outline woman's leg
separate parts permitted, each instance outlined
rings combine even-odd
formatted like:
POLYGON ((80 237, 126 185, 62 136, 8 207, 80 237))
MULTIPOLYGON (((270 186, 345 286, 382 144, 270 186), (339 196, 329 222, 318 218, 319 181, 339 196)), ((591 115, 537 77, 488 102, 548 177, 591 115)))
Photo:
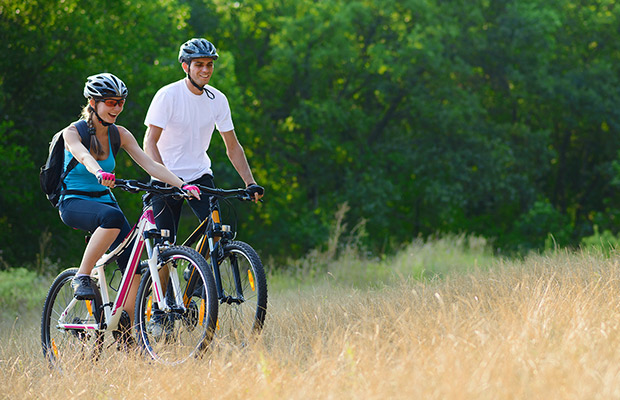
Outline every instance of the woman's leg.
POLYGON ((93 233, 86 247, 79 269, 77 273, 82 274, 90 275, 95 264, 100 257, 107 251, 118 236, 121 228, 105 228, 99 227, 93 233))
POLYGON ((87 245, 77 274, 73 281, 76 299, 94 299, 94 293, 89 276, 96 262, 117 239, 121 230, 127 230, 128 223, 124 215, 116 204, 108 204, 90 200, 73 198, 61 202, 59 207, 61 218, 65 224, 74 228, 93 233, 87 245))

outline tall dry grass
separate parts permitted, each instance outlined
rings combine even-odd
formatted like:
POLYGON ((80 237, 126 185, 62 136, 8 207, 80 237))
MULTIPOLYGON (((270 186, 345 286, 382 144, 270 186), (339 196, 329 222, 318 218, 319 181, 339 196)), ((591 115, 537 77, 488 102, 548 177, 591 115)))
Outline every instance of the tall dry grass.
MULTIPOLYGON (((4 325, 0 337, 0 398, 69 399, 73 398, 140 399, 197 398, 247 399, 612 399, 620 397, 620 257, 578 252, 559 251, 553 254, 532 256, 522 261, 497 261, 482 268, 473 267, 460 272, 442 274, 442 278, 419 281, 407 279, 368 289, 351 286, 340 276, 327 273, 312 286, 276 290, 271 293, 266 327, 260 340, 247 348, 235 348, 219 342, 204 359, 173 367, 164 367, 134 356, 110 350, 94 365, 84 362, 60 374, 49 371, 43 360, 38 342, 38 325, 23 322, 13 327, 4 325)), ((359 260, 347 261, 341 255, 337 265, 358 265, 359 260)))

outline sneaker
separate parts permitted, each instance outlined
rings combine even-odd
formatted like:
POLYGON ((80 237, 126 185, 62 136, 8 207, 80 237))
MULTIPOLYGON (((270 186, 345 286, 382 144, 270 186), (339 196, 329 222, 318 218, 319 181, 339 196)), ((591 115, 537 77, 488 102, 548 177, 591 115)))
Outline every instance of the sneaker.
POLYGON ((92 287, 92 282, 90 276, 86 275, 79 276, 75 276, 72 282, 72 286, 74 290, 74 297, 79 300, 91 300, 95 298, 95 293, 92 287))

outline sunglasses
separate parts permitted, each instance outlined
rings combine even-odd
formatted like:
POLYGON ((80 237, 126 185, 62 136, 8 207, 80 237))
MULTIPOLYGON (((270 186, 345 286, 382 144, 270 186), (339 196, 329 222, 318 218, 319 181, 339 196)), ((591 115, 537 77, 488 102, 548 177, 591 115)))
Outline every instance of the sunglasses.
POLYGON ((103 99, 105 100, 100 100, 105 103, 105 105, 110 107, 114 107, 117 105, 123 107, 124 103, 125 103, 125 99, 116 100, 114 99, 103 99))

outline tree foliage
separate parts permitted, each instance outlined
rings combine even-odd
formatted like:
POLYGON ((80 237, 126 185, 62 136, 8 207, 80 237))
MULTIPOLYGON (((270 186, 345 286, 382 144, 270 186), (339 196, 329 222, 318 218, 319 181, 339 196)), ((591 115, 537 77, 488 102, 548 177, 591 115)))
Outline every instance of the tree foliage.
MULTIPOLYGON (((24 189, 5 190, 1 198, 2 257, 14 263, 25 253, 35 255, 42 231, 54 232, 54 248, 68 249, 70 257, 78 257, 81 247, 38 192, 35 168, 43 162, 50 135, 77 117, 82 102, 81 89, 86 76, 104 70, 117 74, 129 85, 130 97, 120 121, 142 140, 144 114, 156 89, 183 76, 176 58, 178 46, 189 37, 202 36, 214 41, 220 53, 212 83, 228 95, 237 132, 256 177, 267 189, 266 202, 257 208, 238 207, 241 233, 266 256, 299 255, 323 242, 337 206, 348 202, 350 222, 366 219, 371 249, 383 251, 417 236, 445 232, 470 232, 492 238, 497 248, 519 250, 540 248, 551 233, 561 245, 576 244, 597 225, 601 230, 618 231, 619 136, 618 85, 620 49, 617 30, 620 7, 610 0, 431 1, 425 0, 280 0, 245 1, 207 0, 32 1, 0 0, 0 106, 3 110, 0 131, 3 188, 14 187, 16 179, 24 189)), ((222 141, 215 137, 210 152, 219 186, 238 186, 242 184, 226 158, 222 141)), ((140 207, 136 196, 120 195, 122 208, 134 216, 140 207)), ((117 172, 135 177, 145 175, 126 157, 117 172)), ((182 223, 189 230, 195 222, 190 218, 182 223)), ((50 249, 55 258, 64 254, 50 249)))

